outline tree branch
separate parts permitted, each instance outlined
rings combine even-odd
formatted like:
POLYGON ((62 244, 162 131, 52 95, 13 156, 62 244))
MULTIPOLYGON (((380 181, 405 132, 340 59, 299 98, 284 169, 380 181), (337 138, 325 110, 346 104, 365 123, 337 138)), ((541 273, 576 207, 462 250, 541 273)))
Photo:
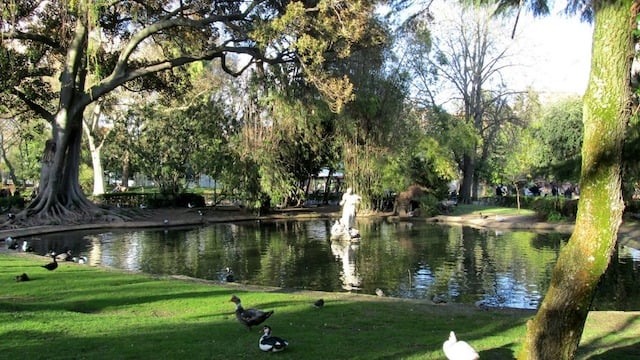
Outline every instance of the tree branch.
POLYGON ((29 108, 29 109, 33 111, 51 124, 55 118, 54 114, 53 114, 40 105, 28 98, 26 94, 25 94, 17 88, 14 87, 11 91, 12 95, 13 94, 23 101, 29 108))
POLYGON ((63 49, 60 43, 49 37, 45 36, 41 34, 37 34, 19 31, 11 31, 3 34, 3 38, 9 39, 22 40, 27 40, 35 42, 46 45, 50 47, 60 53, 63 49))

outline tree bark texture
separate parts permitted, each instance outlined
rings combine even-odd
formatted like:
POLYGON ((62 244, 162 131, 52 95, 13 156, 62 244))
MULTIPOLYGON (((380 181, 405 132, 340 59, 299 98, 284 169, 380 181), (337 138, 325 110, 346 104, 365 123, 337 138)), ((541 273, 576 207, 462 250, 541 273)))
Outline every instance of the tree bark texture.
POLYGON ((460 192, 459 201, 464 204, 470 204, 472 200, 472 194, 473 176, 475 169, 474 158, 474 154, 466 154, 463 156, 462 171, 462 181, 459 192, 460 192))
POLYGON ((636 27, 637 5, 633 0, 596 2, 591 71, 588 88, 584 98, 584 138, 582 148, 582 163, 580 185, 580 197, 575 229, 566 246, 562 249, 554 269, 549 289, 535 317, 528 322, 526 339, 518 359, 574 359, 593 297, 600 279, 607 268, 615 245, 624 207, 621 191, 621 153, 625 130, 630 114, 629 108, 630 92, 629 83, 631 62, 634 51, 632 34, 636 27))
POLYGON ((75 36, 67 53, 61 78, 60 104, 52 128, 52 138, 47 141, 42 159, 41 177, 38 195, 25 211, 25 224, 62 223, 80 223, 94 218, 103 213, 98 207, 87 199, 82 190, 79 183, 79 169, 82 134, 82 118, 84 110, 88 103, 83 97, 84 91, 84 78, 86 74, 82 64, 88 31, 80 20, 76 22, 77 28, 75 36))

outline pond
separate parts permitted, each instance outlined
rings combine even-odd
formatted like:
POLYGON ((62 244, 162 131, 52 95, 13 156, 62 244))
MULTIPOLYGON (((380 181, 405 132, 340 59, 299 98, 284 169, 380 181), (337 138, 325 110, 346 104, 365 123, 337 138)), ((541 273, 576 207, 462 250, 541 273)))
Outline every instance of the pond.
MULTIPOLYGON (((225 282, 225 267, 232 269, 235 281, 249 284, 311 290, 373 294, 381 290, 385 296, 431 300, 435 302, 482 304, 492 307, 536 309, 546 291, 553 266, 560 250, 569 237, 565 234, 540 234, 524 231, 492 231, 460 226, 451 226, 421 222, 392 222, 381 220, 357 219, 361 237, 358 242, 330 240, 331 221, 323 220, 222 223, 203 227, 59 233, 28 239, 37 253, 43 254, 52 249, 58 253, 66 251, 87 256, 89 264, 159 275, 180 275, 225 282)), ((602 310, 637 310, 640 297, 640 251, 619 245, 616 257, 600 285, 593 307, 602 310)))

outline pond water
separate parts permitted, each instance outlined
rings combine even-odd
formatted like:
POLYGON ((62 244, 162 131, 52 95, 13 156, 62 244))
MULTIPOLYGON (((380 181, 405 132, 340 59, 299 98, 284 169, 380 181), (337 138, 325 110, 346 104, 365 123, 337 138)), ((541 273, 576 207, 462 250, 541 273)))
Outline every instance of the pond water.
MULTIPOLYGON (((361 234, 360 242, 330 241, 331 221, 325 220, 222 223, 204 227, 59 233, 40 236, 30 241, 36 252, 43 254, 50 250, 86 255, 90 264, 160 275, 180 275, 225 282, 225 267, 232 269, 235 282, 289 288, 374 294, 380 288, 386 296, 472 304, 480 302, 488 306, 533 309, 537 308, 547 288, 553 266, 560 250, 569 237, 565 234, 540 234, 524 231, 510 231, 500 232, 418 222, 393 222, 359 219, 357 226, 361 234)), ((640 251, 619 245, 616 257, 600 285, 593 307, 602 310, 639 310, 640 288, 640 251)))

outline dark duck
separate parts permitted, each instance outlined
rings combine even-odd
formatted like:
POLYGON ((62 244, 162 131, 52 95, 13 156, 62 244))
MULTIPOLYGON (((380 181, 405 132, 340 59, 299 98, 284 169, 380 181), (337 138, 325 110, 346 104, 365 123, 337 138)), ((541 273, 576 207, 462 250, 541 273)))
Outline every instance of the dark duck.
POLYGON ((238 321, 246 326, 250 330, 252 326, 259 325, 271 316, 275 311, 263 311, 255 309, 244 309, 241 304, 241 300, 237 296, 233 295, 230 300, 236 304, 235 314, 238 321))
POLYGON ((45 265, 42 265, 42 267, 50 271, 51 271, 55 270, 58 266, 58 264, 56 260, 55 256, 51 256, 51 257, 53 261, 45 265))
POLYGON ((263 326, 263 334, 260 338, 259 342, 259 346, 260 350, 267 352, 278 352, 284 350, 288 345, 288 341, 281 338, 277 337, 271 335, 272 329, 268 326, 263 326))

